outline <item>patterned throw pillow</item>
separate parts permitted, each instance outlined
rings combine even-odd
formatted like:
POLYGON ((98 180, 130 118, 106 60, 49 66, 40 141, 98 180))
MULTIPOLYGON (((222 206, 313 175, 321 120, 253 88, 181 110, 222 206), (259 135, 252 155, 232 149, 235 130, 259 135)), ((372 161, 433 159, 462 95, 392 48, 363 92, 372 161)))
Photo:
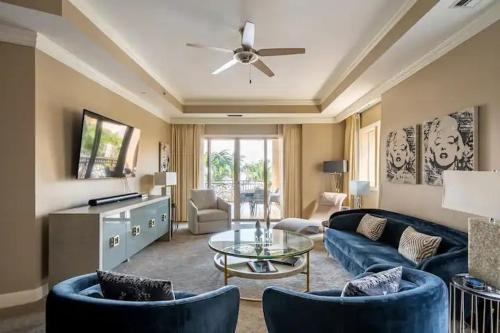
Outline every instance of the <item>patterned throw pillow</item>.
POLYGON ((407 227, 404 231, 400 239, 398 250, 399 253, 406 258, 416 264, 418 264, 427 258, 431 257, 435 255, 442 239, 441 237, 435 236, 431 236, 417 232, 413 227, 407 227))
POLYGON ((376 273, 354 280, 348 282, 344 288, 341 295, 342 297, 351 296, 371 296, 384 295, 398 292, 402 276, 402 266, 376 273))
POLYGON ((376 241, 381 237, 388 219, 376 217, 369 214, 365 214, 362 218, 357 228, 356 232, 361 234, 370 239, 376 241))
POLYGON ((131 301, 157 301, 174 300, 175 298, 171 282, 163 280, 144 278, 128 275, 105 271, 97 271, 98 280, 104 297, 108 299, 131 301))

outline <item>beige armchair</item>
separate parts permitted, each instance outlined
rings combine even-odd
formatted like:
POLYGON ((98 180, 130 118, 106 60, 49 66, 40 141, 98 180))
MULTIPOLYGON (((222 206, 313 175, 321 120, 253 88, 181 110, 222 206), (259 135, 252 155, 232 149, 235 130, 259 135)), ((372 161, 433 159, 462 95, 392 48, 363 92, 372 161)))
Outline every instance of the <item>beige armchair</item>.
POLYGON ((231 206, 222 199, 217 197, 214 190, 208 189, 201 189, 197 190, 191 190, 191 199, 189 200, 188 215, 188 229, 194 234, 201 234, 218 232, 232 229, 231 228, 231 206))

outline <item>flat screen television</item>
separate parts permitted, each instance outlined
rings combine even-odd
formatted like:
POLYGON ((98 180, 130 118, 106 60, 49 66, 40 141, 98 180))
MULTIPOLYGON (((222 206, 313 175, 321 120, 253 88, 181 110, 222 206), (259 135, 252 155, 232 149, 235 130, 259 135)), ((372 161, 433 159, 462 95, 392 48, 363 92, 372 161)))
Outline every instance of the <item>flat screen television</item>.
POLYGON ((77 179, 121 178, 124 177, 134 177, 136 173, 136 169, 139 143, 140 137, 140 130, 84 109, 82 124, 80 145, 76 175, 77 179))

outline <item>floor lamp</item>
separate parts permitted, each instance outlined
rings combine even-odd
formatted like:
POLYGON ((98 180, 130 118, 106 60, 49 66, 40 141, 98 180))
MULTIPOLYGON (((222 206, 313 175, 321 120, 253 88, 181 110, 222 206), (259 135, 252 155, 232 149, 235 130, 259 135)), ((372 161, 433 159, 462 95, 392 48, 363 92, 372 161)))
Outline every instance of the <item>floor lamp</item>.
POLYGON ((340 193, 341 191, 342 177, 343 173, 348 171, 348 160, 339 160, 337 161, 323 161, 323 172, 330 174, 333 179, 332 182, 332 188, 334 188, 335 192, 340 193))
POLYGON ((167 187, 169 186, 173 186, 177 185, 177 181, 176 172, 155 172, 154 177, 154 185, 158 186, 162 186, 161 193, 164 196, 168 195, 167 194, 167 187))

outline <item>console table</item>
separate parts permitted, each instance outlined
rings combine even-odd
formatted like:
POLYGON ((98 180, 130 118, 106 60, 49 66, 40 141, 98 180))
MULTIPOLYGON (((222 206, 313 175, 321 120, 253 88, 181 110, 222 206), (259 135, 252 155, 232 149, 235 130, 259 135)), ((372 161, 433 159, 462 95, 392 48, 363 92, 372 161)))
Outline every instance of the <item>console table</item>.
POLYGON ((111 270, 160 237, 166 240, 170 240, 170 198, 166 196, 150 196, 145 199, 140 198, 99 206, 84 206, 56 212, 49 215, 49 287, 59 282, 73 276, 92 272, 98 269, 103 270, 111 270))

